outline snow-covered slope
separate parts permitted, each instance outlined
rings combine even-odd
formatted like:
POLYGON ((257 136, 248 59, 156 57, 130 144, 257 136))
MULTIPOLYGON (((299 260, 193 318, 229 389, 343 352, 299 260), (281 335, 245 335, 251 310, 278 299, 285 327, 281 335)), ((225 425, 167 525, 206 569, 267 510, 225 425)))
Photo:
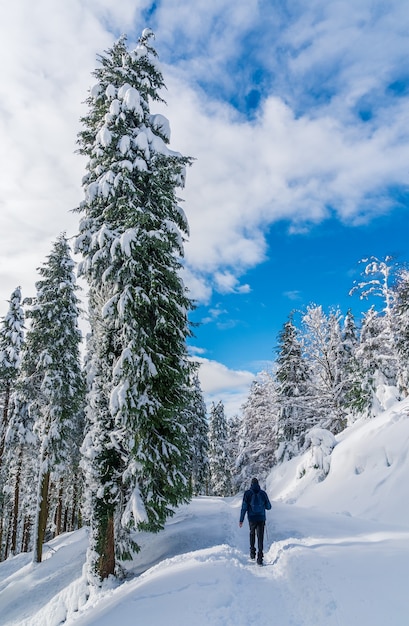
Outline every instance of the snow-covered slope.
POLYGON ((102 592, 86 600, 82 568, 85 558, 86 534, 84 530, 59 537, 48 545, 45 562, 33 566, 28 555, 21 555, 0 564, 0 626, 56 626, 65 622, 68 626, 132 626, 136 623, 154 626, 240 626, 407 626, 409 613, 409 520, 408 475, 409 402, 402 402, 377 419, 354 425, 340 436, 330 458, 330 472, 324 481, 318 482, 319 471, 309 467, 309 455, 292 461, 272 472, 268 480, 269 495, 275 499, 267 524, 266 567, 260 568, 248 560, 248 531, 237 527, 241 498, 198 498, 180 510, 159 535, 141 535, 142 550, 130 565, 128 580, 121 584, 107 585, 102 592), (301 465, 307 469, 303 477, 297 478, 301 465))
POLYGON ((310 460, 313 456, 310 450, 302 457, 294 459, 274 470, 268 480, 268 490, 273 499, 308 507, 316 507, 327 512, 337 512, 360 517, 399 524, 409 524, 409 398, 404 401, 396 403, 386 412, 374 419, 357 422, 337 437, 338 443, 333 450, 329 460, 330 466, 329 474, 321 481, 321 470, 312 468, 310 460), (300 478, 300 467, 307 467, 306 473, 300 478))

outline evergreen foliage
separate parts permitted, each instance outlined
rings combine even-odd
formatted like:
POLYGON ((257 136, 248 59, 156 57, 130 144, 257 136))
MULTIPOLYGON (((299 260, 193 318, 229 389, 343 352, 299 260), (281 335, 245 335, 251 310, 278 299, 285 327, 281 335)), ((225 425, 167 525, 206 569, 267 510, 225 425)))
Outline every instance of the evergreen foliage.
POLYGON ((121 570, 121 562, 138 550, 137 530, 158 532, 177 506, 197 494, 227 496, 246 487, 252 475, 264 479, 272 466, 310 449, 307 465, 327 473, 336 435, 356 419, 372 417, 409 394, 409 272, 390 257, 364 259, 363 278, 350 290, 364 300, 375 299, 357 326, 350 310, 344 318, 337 309, 325 314, 321 306, 311 304, 301 314, 301 324, 297 329, 292 313, 280 333, 274 374, 262 372, 252 386, 241 415, 226 421, 222 401, 212 405, 209 421, 195 366, 188 357, 186 340, 191 334, 187 315, 194 308, 181 279, 184 240, 189 227, 175 190, 185 184, 185 170, 191 159, 169 149, 169 123, 164 116, 150 113, 152 103, 163 102, 161 93, 165 86, 149 28, 144 30, 136 48, 130 51, 123 36, 100 57, 78 141, 80 153, 87 158, 83 201, 77 210, 81 215, 75 250, 83 256, 78 273, 87 280, 90 327, 85 364, 86 382, 80 364, 79 304, 72 257, 65 235, 60 236, 40 272, 36 297, 25 301, 28 309, 24 314, 19 286, 11 295, 8 312, 0 326, 0 559, 34 548, 34 561, 41 561, 44 539, 81 525, 83 516, 90 525, 89 580, 96 584, 121 570), (30 322, 24 342, 24 317, 30 322))
POLYGON ((376 362, 379 349, 378 336, 378 324, 379 320, 378 315, 373 306, 364 315, 362 322, 359 339, 359 343, 355 351, 357 365, 355 369, 355 375, 348 405, 354 413, 366 417, 371 417, 376 414, 380 407, 376 397, 376 379, 377 369, 376 362))
MULTIPOLYGON (((26 301, 28 308, 26 316, 30 322, 22 352, 21 366, 10 401, 11 411, 6 433, 3 457, 7 468, 6 508, 7 530, 4 542, 4 556, 34 547, 34 561, 41 562, 43 541, 46 537, 69 528, 68 511, 75 516, 72 510, 72 486, 76 484, 76 491, 81 483, 78 464, 84 399, 84 382, 81 370, 79 348, 82 337, 78 328, 79 303, 76 293, 74 265, 66 238, 62 234, 57 240, 46 262, 39 270, 41 278, 36 284, 36 297, 26 301)), ((78 519, 79 499, 76 514, 78 519)))
POLYGON ((342 332, 342 345, 343 351, 341 357, 341 370, 344 374, 345 379, 341 401, 346 410, 350 413, 350 421, 353 421, 356 417, 360 415, 365 408, 366 402, 366 395, 361 385, 364 375, 362 366, 357 357, 357 352, 359 345, 359 333, 352 311, 348 310, 344 320, 342 332))
POLYGON ((311 370, 311 405, 315 414, 314 419, 315 425, 328 430, 335 434, 341 432, 346 425, 346 412, 342 402, 345 390, 347 384, 344 377, 344 373, 341 368, 341 364, 345 356, 343 349, 341 328, 340 323, 341 316, 339 311, 332 311, 329 316, 325 315, 321 306, 309 305, 303 317, 304 330, 303 337, 303 352, 311 370))
POLYGON ((275 451, 277 446, 276 435, 276 419, 275 392, 272 377, 266 372, 262 372, 252 385, 248 399, 243 407, 238 455, 236 465, 236 472, 235 481, 239 490, 245 489, 252 476, 256 476, 260 479, 264 479, 275 462, 275 451))
POLYGON ((0 421, 0 559, 8 554, 10 535, 10 518, 7 514, 6 505, 10 498, 10 466, 6 463, 5 454, 6 434, 8 430, 12 406, 10 401, 19 374, 21 359, 21 353, 24 340, 24 312, 22 306, 21 288, 17 287, 11 295, 9 302, 9 309, 1 324, 0 333, 0 406, 1 410, 0 421))
POLYGON ((367 415, 375 414, 381 408, 385 409, 384 397, 389 397, 393 387, 396 400, 401 398, 398 387, 399 383, 400 362, 397 338, 396 317, 394 313, 395 291, 392 284, 392 277, 397 265, 391 263, 392 258, 388 256, 384 260, 380 260, 375 257, 363 260, 366 264, 364 271, 365 280, 359 282, 352 288, 351 293, 358 292, 362 300, 374 297, 381 300, 381 311, 376 310, 374 306, 365 314, 360 337, 360 346, 357 353, 364 374, 363 383, 363 392, 367 399, 366 406, 367 415))
POLYGON ((277 439, 276 460, 280 462, 289 459, 298 454, 304 443, 305 433, 314 425, 315 417, 311 404, 311 373, 307 362, 303 355, 300 334, 293 322, 293 313, 284 325, 279 335, 276 377, 276 390, 277 420, 276 435, 277 439))
POLYGON ((239 489, 238 484, 238 462, 240 447, 240 439, 242 424, 242 415, 235 415, 227 420, 227 431, 228 435, 227 450, 227 454, 229 461, 229 466, 228 466, 232 480, 232 486, 234 494, 239 489))
MULTIPOLYGON (((357 282, 350 293, 358 292, 363 300, 372 298, 382 306, 372 305, 363 315, 360 327, 356 325, 354 317, 349 310, 343 319, 338 309, 325 315, 321 306, 309 305, 301 315, 301 324, 297 329, 292 312, 279 335, 279 344, 273 381, 274 391, 264 406, 254 412, 256 416, 249 419, 257 392, 254 384, 234 432, 240 432, 238 448, 233 446, 235 457, 234 479, 240 487, 244 486, 243 476, 254 474, 249 468, 252 462, 251 441, 257 441, 257 418, 267 412, 274 416, 273 433, 275 440, 275 462, 281 462, 310 448, 318 433, 324 434, 328 440, 357 419, 374 416, 389 407, 390 403, 408 395, 409 382, 409 296, 408 270, 393 263, 390 256, 382 260, 372 257, 365 260, 364 280, 357 282)), ((268 444, 262 446, 265 452, 270 448, 268 444)))
POLYGON ((398 272, 395 288, 395 297, 393 310, 396 332, 396 346, 399 366, 398 371, 398 385, 400 393, 403 397, 407 397, 409 393, 409 271, 405 268, 400 268, 398 272))
POLYGON ((24 340, 24 322, 25 318, 22 303, 21 288, 17 287, 11 295, 9 302, 9 309, 1 324, 0 333, 0 404, 2 411, 0 425, 0 468, 4 449, 5 437, 9 419, 9 414, 10 396, 18 376, 21 362, 21 352, 24 340))
POLYGON ((228 451, 228 427, 223 404, 220 400, 216 405, 213 401, 211 406, 209 418, 209 458, 210 486, 209 491, 211 495, 222 496, 229 496, 232 492, 231 462, 228 451))
MULTIPOLYGON (((61 483, 67 473, 67 467, 72 468, 72 460, 79 443, 76 437, 78 430, 78 422, 82 422, 84 395, 84 382, 81 369, 79 348, 82 338, 78 327, 79 309, 73 262, 66 237, 62 234, 57 240, 49 256, 46 264, 39 269, 41 278, 36 284, 37 294, 27 313, 31 323, 27 336, 27 359, 32 370, 30 374, 36 394, 30 398, 30 411, 35 414, 34 430, 40 444, 39 459, 37 505, 38 513, 36 518, 35 533, 36 544, 34 560, 41 561, 42 553, 42 546, 47 526, 49 501, 50 481, 61 483)), ((62 506, 62 500, 59 504, 57 498, 57 506, 62 506)))
POLYGON ((207 413, 202 391, 197 373, 194 372, 192 379, 191 401, 186 410, 185 419, 187 426, 188 435, 191 442, 191 477, 192 491, 193 495, 206 495, 208 491, 209 475, 209 466, 208 449, 209 445, 207 413))
MULTIPOLYGON (((3 535, 2 558, 7 558, 11 554, 26 551, 32 547, 33 534, 32 530, 37 504, 35 488, 38 471, 38 441, 33 432, 34 420, 29 411, 29 403, 25 398, 24 390, 26 389, 22 372, 16 384, 16 389, 13 393, 11 402, 12 408, 5 441, 4 457, 5 478, 4 498, 5 504, 4 509, 5 531, 3 535)), ((24 356, 23 354, 22 368, 24 372, 24 356)))
POLYGON ((150 114, 150 102, 160 100, 159 90, 164 86, 155 51, 151 44, 152 32, 145 28, 135 50, 129 52, 124 36, 100 57, 100 67, 93 72, 97 80, 87 100, 89 111, 82 121, 84 127, 79 136, 80 152, 88 157, 87 172, 83 182, 85 198, 78 210, 82 213, 75 249, 84 256, 79 271, 89 284, 89 308, 92 327, 87 418, 87 436, 83 448, 86 472, 91 531, 89 572, 95 582, 115 572, 115 559, 128 557, 137 546, 129 531, 133 528, 158 531, 176 506, 190 497, 189 455, 191 450, 184 415, 190 400, 191 365, 187 356, 186 339, 190 334, 187 316, 192 307, 180 276, 183 240, 188 231, 188 225, 175 193, 176 188, 184 184, 185 168, 191 159, 169 150, 169 124, 163 116, 150 114))

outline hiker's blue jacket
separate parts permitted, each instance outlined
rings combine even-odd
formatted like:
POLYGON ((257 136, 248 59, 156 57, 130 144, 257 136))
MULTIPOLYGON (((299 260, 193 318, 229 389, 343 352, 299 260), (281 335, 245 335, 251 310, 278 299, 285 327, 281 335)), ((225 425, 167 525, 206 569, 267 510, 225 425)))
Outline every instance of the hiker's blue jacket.
POLYGON ((251 485, 251 488, 244 493, 241 511, 240 516, 240 522, 243 523, 246 511, 249 522, 264 521, 266 520, 266 516, 265 511, 271 509, 271 504, 268 497, 266 492, 260 488, 259 484, 251 485), (258 493, 262 500, 264 505, 263 513, 255 514, 252 510, 251 503, 253 495, 258 493))

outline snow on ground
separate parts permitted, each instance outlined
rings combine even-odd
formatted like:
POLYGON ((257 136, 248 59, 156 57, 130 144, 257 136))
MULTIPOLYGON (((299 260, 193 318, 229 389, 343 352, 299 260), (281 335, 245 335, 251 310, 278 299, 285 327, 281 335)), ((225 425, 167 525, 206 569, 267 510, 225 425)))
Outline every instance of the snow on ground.
POLYGON ((130 565, 128 579, 121 584, 109 585, 86 601, 82 571, 86 547, 86 530, 61 536, 48 544, 44 563, 33 565, 29 555, 20 555, 0 564, 0 626, 55 626, 64 623, 68 626, 126 626, 135 624, 181 626, 373 626, 406 626, 409 622, 409 500, 408 496, 409 402, 403 402, 374 420, 354 425, 339 437, 331 456, 331 468, 328 477, 320 482, 319 471, 310 467, 302 478, 297 478, 297 466, 308 466, 308 458, 293 460, 270 475, 266 485, 274 506, 268 514, 264 568, 248 560, 248 529, 238 527, 241 498, 197 498, 179 510, 159 535, 141 534, 142 549, 130 565))
POLYGON ((393 405, 388 411, 373 419, 357 422, 347 429, 336 438, 339 442, 333 450, 330 459, 330 473, 324 480, 319 482, 320 471, 310 468, 301 479, 297 479, 298 467, 308 465, 309 452, 302 457, 295 458, 271 473, 267 482, 269 494, 275 499, 288 503, 295 502, 300 506, 315 507, 330 512, 338 512, 380 521, 409 525, 409 398, 393 405))

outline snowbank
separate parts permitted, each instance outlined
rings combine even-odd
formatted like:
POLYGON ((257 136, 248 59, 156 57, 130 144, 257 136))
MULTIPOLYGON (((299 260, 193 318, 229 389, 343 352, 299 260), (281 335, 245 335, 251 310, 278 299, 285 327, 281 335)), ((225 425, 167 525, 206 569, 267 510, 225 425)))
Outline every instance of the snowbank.
POLYGON ((267 487, 273 506, 267 514, 265 555, 266 567, 259 567, 248 559, 248 529, 238 527, 241 498, 196 498, 188 505, 180 508, 160 534, 140 534, 141 551, 129 565, 129 576, 125 582, 106 585, 103 590, 87 598, 82 572, 87 543, 86 530, 60 536, 46 546, 44 563, 32 565, 30 554, 19 555, 0 564, 0 626, 103 626, 145 624, 152 626, 249 626, 296 626, 408 626, 409 596, 407 592, 409 552, 408 494, 409 400, 395 405, 378 418, 354 424, 333 441, 325 432, 317 432, 310 440, 314 450, 275 469, 268 478, 267 487))
POLYGON ((342 513, 374 520, 409 525, 409 398, 404 401, 397 402, 387 411, 375 418, 357 422, 335 438, 338 442, 326 460, 329 464, 328 475, 322 481, 322 472, 312 467, 310 462, 311 452, 307 451, 303 457, 293 459, 272 471, 267 481, 268 491, 273 499, 306 507, 315 507, 324 511, 342 513), (300 472, 300 468, 307 468, 305 472, 300 472))

